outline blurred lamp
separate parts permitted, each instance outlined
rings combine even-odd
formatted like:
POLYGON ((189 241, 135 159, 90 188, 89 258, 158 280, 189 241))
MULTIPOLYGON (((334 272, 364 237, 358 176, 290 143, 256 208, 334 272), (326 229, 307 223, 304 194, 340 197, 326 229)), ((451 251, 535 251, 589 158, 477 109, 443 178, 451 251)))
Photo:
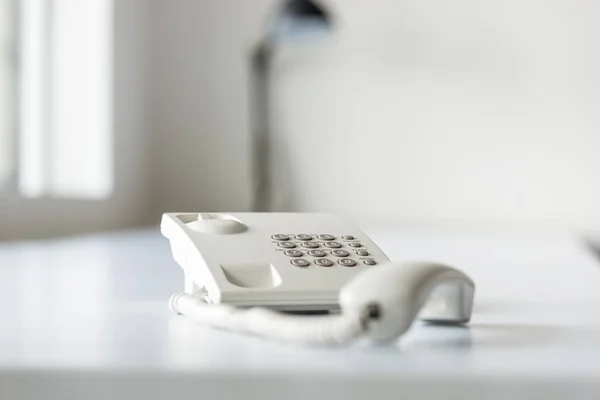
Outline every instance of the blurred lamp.
POLYGON ((287 0, 282 3, 267 25, 265 36, 258 43, 251 56, 251 91, 253 151, 252 155, 254 182, 252 211, 259 212, 265 212, 272 211, 271 154, 272 133, 270 127, 269 111, 270 107, 269 96, 269 80, 273 55, 276 50, 277 46, 287 43, 302 41, 310 42, 330 33, 332 25, 331 16, 322 6, 311 0, 287 0))

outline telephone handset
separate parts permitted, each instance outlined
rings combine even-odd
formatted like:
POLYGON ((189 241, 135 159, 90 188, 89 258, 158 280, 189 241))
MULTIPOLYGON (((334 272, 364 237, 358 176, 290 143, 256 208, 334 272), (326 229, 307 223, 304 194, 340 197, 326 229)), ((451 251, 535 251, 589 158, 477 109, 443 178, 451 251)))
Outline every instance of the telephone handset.
POLYGON ((392 263, 371 239, 357 228, 331 214, 279 213, 166 213, 162 217, 161 232, 170 242, 174 258, 184 271, 185 291, 172 296, 170 304, 174 313, 187 315, 205 324, 230 330, 252 333, 261 336, 311 343, 345 343, 364 337, 379 341, 393 340, 403 334, 417 317, 427 321, 448 324, 464 324, 470 320, 475 287, 470 278, 460 271, 444 265, 423 262, 411 263, 392 263), (328 315, 310 316, 285 314, 280 311, 335 311, 328 315))

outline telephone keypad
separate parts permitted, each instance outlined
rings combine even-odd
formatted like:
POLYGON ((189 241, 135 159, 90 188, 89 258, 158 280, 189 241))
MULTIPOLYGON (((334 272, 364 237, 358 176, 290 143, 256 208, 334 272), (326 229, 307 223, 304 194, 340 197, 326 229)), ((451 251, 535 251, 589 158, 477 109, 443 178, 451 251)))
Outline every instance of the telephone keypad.
POLYGON ((325 267, 329 267, 333 265, 333 263, 331 260, 324 258, 321 258, 314 260, 314 262, 316 265, 325 267))
POLYGON ((309 267, 311 263, 319 267, 333 267, 336 263, 341 266, 348 267, 354 267, 360 264, 367 266, 373 266, 379 263, 371 257, 369 252, 355 236, 349 235, 342 235, 338 236, 341 240, 337 242, 335 236, 328 234, 308 234, 304 233, 294 234, 293 233, 283 234, 279 233, 271 236, 277 246, 284 249, 283 254, 291 258, 290 263, 295 266, 304 268, 309 267), (337 260, 331 260, 331 258, 337 258, 337 260), (315 257, 309 260, 308 257, 315 257))
POLYGON ((310 264, 308 260, 300 258, 295 258, 290 261, 292 265, 300 267, 306 267, 310 264))

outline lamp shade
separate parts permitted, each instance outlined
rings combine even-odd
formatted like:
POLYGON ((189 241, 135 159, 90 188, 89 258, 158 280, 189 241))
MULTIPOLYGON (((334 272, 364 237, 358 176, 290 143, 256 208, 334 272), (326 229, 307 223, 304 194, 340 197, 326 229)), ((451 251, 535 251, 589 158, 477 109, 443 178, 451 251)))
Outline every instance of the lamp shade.
POLYGON ((282 3, 277 11, 268 29, 269 39, 273 42, 311 38, 314 38, 328 33, 332 26, 332 19, 330 14, 325 8, 313 1, 309 0, 289 0, 282 3))

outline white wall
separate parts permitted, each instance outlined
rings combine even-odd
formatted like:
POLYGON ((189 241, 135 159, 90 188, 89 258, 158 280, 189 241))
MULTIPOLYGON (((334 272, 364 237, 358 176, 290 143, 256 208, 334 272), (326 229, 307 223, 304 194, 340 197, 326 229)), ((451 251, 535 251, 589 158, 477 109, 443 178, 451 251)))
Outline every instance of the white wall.
MULTIPOLYGON (((275 113, 274 122, 282 155, 275 170, 279 188, 290 194, 279 207, 283 209, 333 211, 358 217, 367 216, 461 224, 477 222, 552 223, 594 227, 600 222, 600 160, 596 155, 600 146, 600 50, 595 42, 600 35, 600 3, 581 0, 480 2, 475 0, 445 1, 329 0, 337 19, 335 36, 313 49, 287 47, 281 50, 274 79, 275 113)), ((249 176, 246 54, 259 29, 268 1, 154 1, 151 8, 152 72, 152 131, 155 137, 152 168, 155 210, 244 210, 249 204, 249 176)))
POLYGON ((152 73, 150 88, 152 95, 151 124, 155 139, 152 157, 153 197, 157 213, 172 210, 242 210, 247 208, 250 200, 249 144, 248 125, 248 92, 247 57, 256 40, 261 22, 271 0, 240 1, 236 0, 183 0, 169 1, 153 0, 150 24, 152 53, 149 63, 152 73))

